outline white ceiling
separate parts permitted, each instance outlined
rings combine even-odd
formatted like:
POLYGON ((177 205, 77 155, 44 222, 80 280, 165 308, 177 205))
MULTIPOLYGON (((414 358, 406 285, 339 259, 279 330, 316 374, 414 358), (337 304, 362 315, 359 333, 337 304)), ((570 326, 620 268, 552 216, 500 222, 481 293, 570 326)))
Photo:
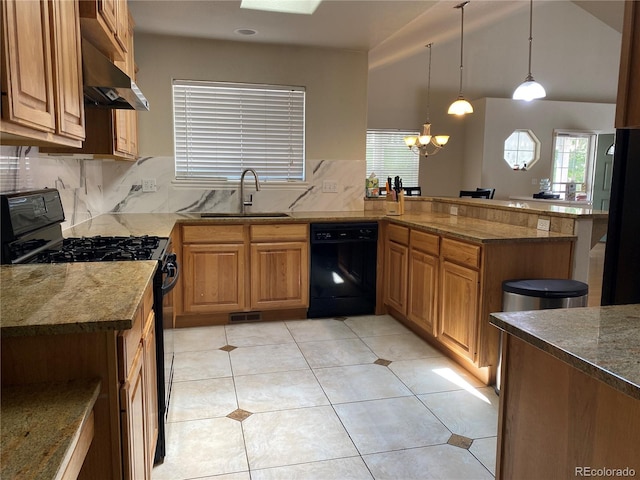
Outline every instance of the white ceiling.
MULTIPOLYGON (((324 0, 313 15, 300 15, 240 9, 240 0, 187 0, 177 1, 155 0, 129 0, 129 7, 136 24, 136 32, 160 33, 170 35, 239 41, 351 49, 369 52, 370 69, 395 57, 414 54, 430 42, 443 42, 460 34, 460 12, 454 8, 461 0, 324 0), (255 29, 258 33, 253 36, 243 36, 234 32, 238 29, 255 29)), ((528 0, 472 0, 465 8, 465 32, 484 27, 529 6, 528 0)), ((616 30, 621 31, 624 1, 620 0, 577 0, 573 2, 616 30)), ((536 0, 535 5, 549 0, 536 0)))

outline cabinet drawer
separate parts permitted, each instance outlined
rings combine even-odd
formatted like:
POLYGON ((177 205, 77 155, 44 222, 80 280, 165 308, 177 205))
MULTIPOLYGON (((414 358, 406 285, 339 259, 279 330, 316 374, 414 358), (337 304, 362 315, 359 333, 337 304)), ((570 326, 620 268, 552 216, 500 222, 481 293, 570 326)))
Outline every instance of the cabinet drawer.
POLYGON ((145 317, 143 317, 143 304, 139 308, 135 318, 135 321, 131 329, 120 331, 117 338, 118 356, 119 360, 118 365, 118 376, 120 381, 126 381, 132 366, 135 357, 141 344, 145 317))
POLYGON ((183 243, 228 243, 243 242, 243 225, 227 225, 221 226, 204 225, 200 226, 183 226, 183 243))
POLYGON ((427 253, 435 255, 439 255, 439 238, 437 235, 411 230, 410 235, 411 248, 427 253))
POLYGON ((306 241, 308 237, 308 224, 283 224, 279 225, 250 225, 250 238, 252 242, 268 242, 282 240, 297 240, 306 241))
POLYGON ((388 240, 405 245, 409 245, 409 228, 392 224, 389 224, 387 230, 388 240))
POLYGON ((453 262, 475 268, 480 268, 480 246, 461 242, 445 238, 442 241, 441 253, 443 257, 453 262))

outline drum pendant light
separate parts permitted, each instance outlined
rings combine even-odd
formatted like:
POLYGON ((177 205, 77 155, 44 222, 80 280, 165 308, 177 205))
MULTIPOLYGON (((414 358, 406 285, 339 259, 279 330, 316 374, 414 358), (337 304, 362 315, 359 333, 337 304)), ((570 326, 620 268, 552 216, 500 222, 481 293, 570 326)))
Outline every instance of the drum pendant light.
POLYGON ((524 82, 520 84, 514 92, 512 98, 518 100, 530 101, 535 99, 544 98, 546 94, 544 87, 539 83, 534 80, 531 71, 532 41, 532 22, 533 0, 530 0, 530 18, 529 41, 529 49, 528 72, 524 82))
POLYGON ((457 99, 450 106, 447 113, 460 116, 470 113, 473 113, 473 108, 469 102, 464 97, 462 93, 463 65, 463 43, 464 21, 464 7, 468 4, 470 0, 468 0, 453 7, 461 9, 461 37, 460 60, 460 73, 459 94, 457 99))

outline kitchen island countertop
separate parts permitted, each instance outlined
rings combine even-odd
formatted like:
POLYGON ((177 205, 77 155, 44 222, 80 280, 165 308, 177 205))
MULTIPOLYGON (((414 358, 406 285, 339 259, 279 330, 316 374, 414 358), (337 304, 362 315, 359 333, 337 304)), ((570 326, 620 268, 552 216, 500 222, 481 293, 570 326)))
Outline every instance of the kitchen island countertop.
POLYGON ((491 313, 490 323, 514 336, 627 395, 640 400, 640 305, 622 305, 618 306, 592 307, 516 312, 491 313))

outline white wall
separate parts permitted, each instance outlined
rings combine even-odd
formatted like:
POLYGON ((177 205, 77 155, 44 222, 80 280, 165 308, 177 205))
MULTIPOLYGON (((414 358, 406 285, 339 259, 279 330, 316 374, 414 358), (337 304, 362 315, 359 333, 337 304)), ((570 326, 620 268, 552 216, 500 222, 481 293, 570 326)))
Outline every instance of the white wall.
POLYGON ((593 131, 597 133, 612 133, 615 114, 615 105, 602 103, 568 102, 541 100, 528 103, 506 99, 485 98, 474 103, 480 108, 467 120, 465 143, 466 147, 462 189, 474 189, 480 186, 496 188, 495 198, 507 199, 512 195, 528 195, 539 191, 539 178, 551 178, 553 151, 553 135, 554 129, 585 131, 593 131), (503 159, 504 142, 514 129, 530 129, 540 141, 540 159, 526 171, 513 171, 503 159))
MULTIPOLYGON (((616 99, 621 37, 619 33, 569 1, 534 2, 532 74, 546 87, 548 100, 582 102, 614 103, 616 99)), ((446 114, 446 109, 458 94, 460 41, 459 35, 449 41, 433 45, 430 118, 433 132, 449 133, 452 137, 446 148, 436 156, 421 160, 420 182, 426 195, 455 195, 465 182, 476 186, 476 179, 482 168, 481 145, 475 132, 466 132, 466 126, 475 113, 465 118, 456 118, 446 114)), ((481 30, 471 31, 465 28, 463 92, 482 116, 483 104, 474 100, 487 97, 510 98, 516 86, 524 80, 527 70, 529 8, 521 9, 512 16, 481 30)), ((426 48, 420 54, 372 69, 369 74, 368 128, 418 128, 426 118, 426 96, 428 53, 426 48)), ((473 19, 473 2, 465 8, 465 25, 473 19)), ((458 11, 452 8, 452 15, 459 15, 458 11)))

